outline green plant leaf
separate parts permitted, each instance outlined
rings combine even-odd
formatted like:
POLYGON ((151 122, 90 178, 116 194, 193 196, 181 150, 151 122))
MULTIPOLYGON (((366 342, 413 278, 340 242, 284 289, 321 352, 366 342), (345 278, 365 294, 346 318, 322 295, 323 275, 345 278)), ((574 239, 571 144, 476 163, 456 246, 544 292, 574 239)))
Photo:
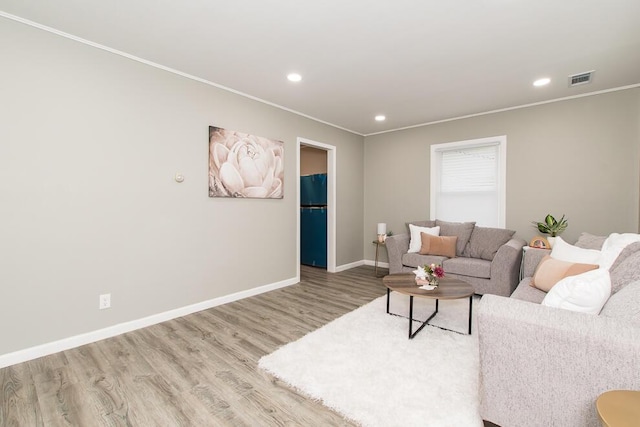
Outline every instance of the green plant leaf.
POLYGON ((545 218, 545 222, 549 228, 550 228, 554 227, 557 223, 556 219, 550 214, 548 214, 545 218))

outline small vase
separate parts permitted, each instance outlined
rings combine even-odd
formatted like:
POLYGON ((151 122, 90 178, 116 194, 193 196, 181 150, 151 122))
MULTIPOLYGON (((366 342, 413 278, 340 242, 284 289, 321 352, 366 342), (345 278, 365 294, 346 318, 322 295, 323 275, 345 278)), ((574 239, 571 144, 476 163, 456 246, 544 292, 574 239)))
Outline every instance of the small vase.
POLYGON ((436 276, 430 275, 427 278, 430 286, 434 286, 437 287, 438 285, 438 279, 436 276))
POLYGON ((549 244, 550 248, 554 248, 553 247, 555 243, 556 237, 552 237, 550 236, 546 238, 549 244))

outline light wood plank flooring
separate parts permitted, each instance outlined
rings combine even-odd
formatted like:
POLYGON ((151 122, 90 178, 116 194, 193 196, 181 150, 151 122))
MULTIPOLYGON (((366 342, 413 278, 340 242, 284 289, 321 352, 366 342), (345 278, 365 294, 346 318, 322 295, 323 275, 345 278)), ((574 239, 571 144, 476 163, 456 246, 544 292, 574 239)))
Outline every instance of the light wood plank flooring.
POLYGON ((374 277, 373 267, 365 266, 330 275, 325 270, 302 266, 299 284, 214 308, 91 344, 6 368, 0 370, 0 426, 344 426, 354 425, 322 405, 299 394, 257 368, 258 359, 285 344, 295 340, 336 318, 386 293, 381 279, 374 277))

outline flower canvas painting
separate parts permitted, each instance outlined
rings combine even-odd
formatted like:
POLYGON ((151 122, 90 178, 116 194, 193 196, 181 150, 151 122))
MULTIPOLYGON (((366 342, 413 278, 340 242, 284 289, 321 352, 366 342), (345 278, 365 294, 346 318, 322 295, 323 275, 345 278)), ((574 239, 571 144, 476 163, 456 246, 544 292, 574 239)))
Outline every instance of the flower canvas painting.
POLYGON ((258 198, 283 198, 284 166, 284 142, 210 126, 209 131, 209 197, 258 198))

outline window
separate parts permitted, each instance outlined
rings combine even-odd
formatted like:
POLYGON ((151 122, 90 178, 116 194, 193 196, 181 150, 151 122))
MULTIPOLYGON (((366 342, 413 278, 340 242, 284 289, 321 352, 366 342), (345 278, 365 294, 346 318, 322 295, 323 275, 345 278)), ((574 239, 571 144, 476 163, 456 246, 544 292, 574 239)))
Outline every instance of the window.
POLYGON ((480 226, 505 228, 506 220, 505 216, 506 206, 505 198, 506 186, 506 135, 472 140, 431 145, 431 218, 449 221, 474 221, 480 226))

